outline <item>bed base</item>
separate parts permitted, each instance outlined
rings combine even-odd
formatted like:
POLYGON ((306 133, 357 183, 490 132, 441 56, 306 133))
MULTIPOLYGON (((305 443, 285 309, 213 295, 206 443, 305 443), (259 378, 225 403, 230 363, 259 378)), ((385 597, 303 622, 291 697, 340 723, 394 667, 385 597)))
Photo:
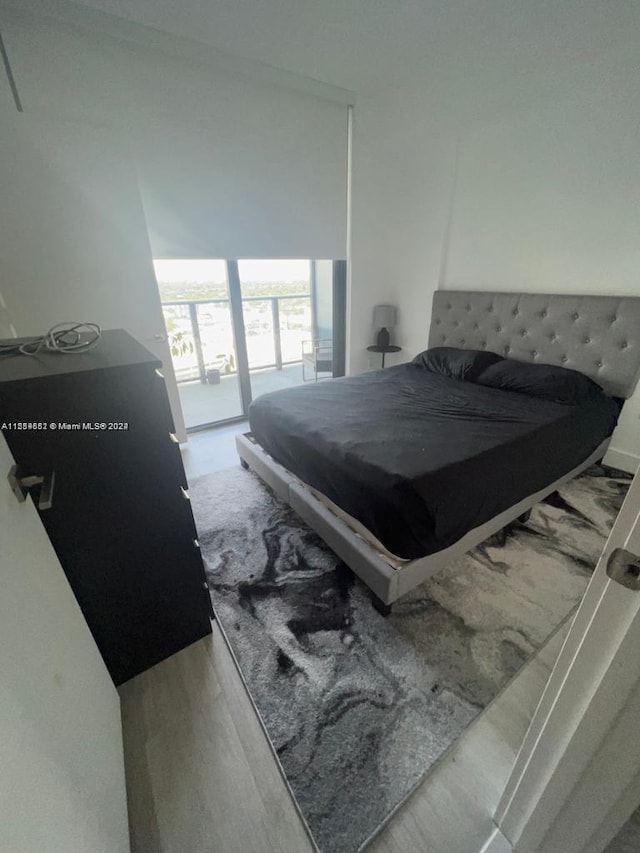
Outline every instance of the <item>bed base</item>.
POLYGON ((267 454, 249 433, 236 436, 236 447, 243 467, 250 468, 318 534, 323 540, 372 591, 374 607, 387 616, 391 605, 409 591, 492 535, 518 520, 527 519, 532 507, 567 482, 604 457, 609 444, 608 438, 582 463, 546 487, 530 495, 485 523, 473 529, 452 545, 436 553, 404 563, 398 568, 391 566, 379 552, 323 503, 297 478, 267 454))

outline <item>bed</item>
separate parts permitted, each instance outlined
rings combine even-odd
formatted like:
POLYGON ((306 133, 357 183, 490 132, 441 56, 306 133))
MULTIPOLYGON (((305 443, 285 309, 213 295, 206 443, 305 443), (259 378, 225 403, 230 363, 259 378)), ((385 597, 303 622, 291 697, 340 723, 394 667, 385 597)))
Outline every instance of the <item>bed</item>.
POLYGON ((433 358, 374 372, 308 387, 288 389, 259 397, 250 408, 251 433, 236 439, 241 461, 264 479, 327 543, 372 590, 377 608, 387 613, 390 604, 452 560, 523 515, 539 500, 604 456, 624 398, 633 394, 640 368, 640 298, 437 291, 434 296, 428 346, 462 351, 462 359, 486 363, 474 381, 433 369, 433 358), (503 380, 513 365, 521 372, 567 374, 556 367, 578 370, 577 381, 599 389, 570 400, 542 399, 513 391, 503 380), (491 370, 501 381, 491 383, 491 370))

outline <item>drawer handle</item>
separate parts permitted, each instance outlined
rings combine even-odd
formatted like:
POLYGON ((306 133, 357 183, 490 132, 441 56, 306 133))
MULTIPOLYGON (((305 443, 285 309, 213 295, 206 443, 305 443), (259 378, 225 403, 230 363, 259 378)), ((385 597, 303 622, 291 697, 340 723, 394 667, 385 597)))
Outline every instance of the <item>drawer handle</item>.
POLYGON ((192 541, 195 548, 199 550, 200 548, 200 544, 198 539, 193 539, 192 541))
POLYGON ((164 379, 164 375, 160 369, 155 369, 155 373, 159 378, 164 379))
POLYGON ((55 472, 53 471, 43 476, 38 475, 24 476, 19 476, 17 465, 13 465, 10 470, 7 478, 16 498, 21 503, 25 501, 30 489, 40 484, 40 490, 38 498, 38 510, 46 510, 52 508, 53 495, 55 480, 55 472))
POLYGON ((183 487, 179 487, 185 500, 190 501, 190 497, 188 491, 188 490, 183 487))
POLYGON ((176 434, 170 432, 169 435, 170 441, 173 443, 177 444, 180 442, 179 441, 176 434))

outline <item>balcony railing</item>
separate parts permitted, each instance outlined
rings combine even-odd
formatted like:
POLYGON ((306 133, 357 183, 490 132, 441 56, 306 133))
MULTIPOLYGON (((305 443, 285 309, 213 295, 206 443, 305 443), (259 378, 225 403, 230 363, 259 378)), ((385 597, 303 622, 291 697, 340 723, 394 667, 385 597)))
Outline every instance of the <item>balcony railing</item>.
MULTIPOLYGON (((198 379, 207 383, 209 370, 218 370, 224 374, 236 374, 234 339, 229 298, 188 300, 169 300, 162 303, 163 311, 178 383, 198 379)), ((309 294, 285 294, 287 295, 246 297, 242 298, 246 345, 250 370, 273 368, 281 370, 284 365, 301 363, 302 341, 311 337, 311 303, 309 294)))

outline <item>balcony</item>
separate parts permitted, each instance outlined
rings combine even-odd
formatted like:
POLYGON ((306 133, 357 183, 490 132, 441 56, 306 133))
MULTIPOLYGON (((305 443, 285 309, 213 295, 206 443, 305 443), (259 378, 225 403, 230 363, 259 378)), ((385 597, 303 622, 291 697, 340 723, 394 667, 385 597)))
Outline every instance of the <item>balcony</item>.
MULTIPOLYGON (((209 385, 196 381, 182 382, 178 385, 178 389, 187 428, 192 429, 203 425, 236 418, 242 415, 236 375, 222 377, 219 385, 209 385)), ((268 392, 301 384, 302 380, 302 369, 300 364, 284 366, 281 370, 273 369, 251 371, 252 398, 268 392)))
MULTIPOLYGON (((185 421, 188 429, 244 416, 240 388, 230 303, 229 299, 205 299, 201 300, 173 300, 163 302, 163 310, 185 421)), ((281 295, 247 297, 242 299, 242 312, 252 394, 254 398, 269 391, 302 383, 302 342, 311 338, 311 306, 309 294, 285 294, 281 295)))

